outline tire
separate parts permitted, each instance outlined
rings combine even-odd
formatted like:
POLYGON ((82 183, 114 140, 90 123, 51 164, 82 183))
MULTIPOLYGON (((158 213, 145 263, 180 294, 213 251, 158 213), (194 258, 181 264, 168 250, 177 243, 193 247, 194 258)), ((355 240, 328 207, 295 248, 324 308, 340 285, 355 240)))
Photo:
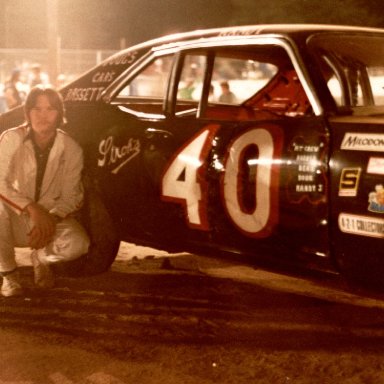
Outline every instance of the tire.
POLYGON ((79 222, 84 226, 90 238, 91 243, 88 253, 75 260, 55 265, 54 269, 57 274, 73 277, 89 276, 102 273, 108 270, 115 259, 119 248, 120 242, 114 223, 102 201, 98 193, 93 190, 90 186, 86 186, 84 205, 79 213, 78 218, 79 222))

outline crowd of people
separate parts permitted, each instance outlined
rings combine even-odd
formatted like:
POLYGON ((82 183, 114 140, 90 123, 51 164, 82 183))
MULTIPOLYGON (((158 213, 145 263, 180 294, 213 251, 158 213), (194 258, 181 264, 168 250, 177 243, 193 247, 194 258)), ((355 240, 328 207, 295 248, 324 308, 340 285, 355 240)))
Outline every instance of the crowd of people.
MULTIPOLYGON (((226 104, 237 104, 238 100, 235 94, 231 90, 229 82, 227 80, 223 80, 219 82, 220 91, 220 95, 216 95, 215 88, 213 84, 210 85, 209 94, 209 102, 216 102, 226 104)), ((184 86, 178 90, 178 97, 181 99, 187 99, 191 100, 196 98, 195 92, 197 88, 193 79, 187 79, 184 86)))
POLYGON ((40 64, 33 64, 26 70, 22 70, 18 68, 13 69, 6 81, 0 87, 0 114, 23 104, 26 98, 26 96, 33 87, 37 85, 42 85, 47 86, 50 82, 49 77, 46 72, 43 71, 40 64))

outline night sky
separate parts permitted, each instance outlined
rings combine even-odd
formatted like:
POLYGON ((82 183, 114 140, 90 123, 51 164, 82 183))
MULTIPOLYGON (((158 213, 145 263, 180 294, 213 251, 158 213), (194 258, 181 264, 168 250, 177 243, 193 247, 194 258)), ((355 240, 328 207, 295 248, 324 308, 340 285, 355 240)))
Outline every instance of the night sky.
MULTIPOLYGON (((205 28, 235 25, 266 23, 325 23, 376 26, 384 26, 384 19, 382 15, 382 0, 187 0, 56 0, 59 8, 57 24, 63 48, 96 49, 119 49, 124 38, 126 46, 170 33, 205 28)), ((47 29, 46 2, 55 0, 0 0, 0 48, 45 48, 47 43, 47 29)))

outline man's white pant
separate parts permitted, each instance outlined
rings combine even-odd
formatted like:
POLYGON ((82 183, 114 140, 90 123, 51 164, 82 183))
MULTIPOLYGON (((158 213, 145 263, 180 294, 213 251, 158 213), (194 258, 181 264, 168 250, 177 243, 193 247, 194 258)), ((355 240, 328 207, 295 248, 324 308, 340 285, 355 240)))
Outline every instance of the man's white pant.
MULTIPOLYGON (((90 242, 87 234, 83 227, 73 218, 65 218, 56 225, 56 233, 54 234, 53 241, 44 248, 38 250, 40 258, 42 262, 52 263, 72 260, 79 257, 87 252, 90 242)), ((17 267, 15 259, 15 247, 28 247, 28 234, 33 225, 26 214, 18 215, 5 204, 0 201, 0 273, 14 270, 17 267)))

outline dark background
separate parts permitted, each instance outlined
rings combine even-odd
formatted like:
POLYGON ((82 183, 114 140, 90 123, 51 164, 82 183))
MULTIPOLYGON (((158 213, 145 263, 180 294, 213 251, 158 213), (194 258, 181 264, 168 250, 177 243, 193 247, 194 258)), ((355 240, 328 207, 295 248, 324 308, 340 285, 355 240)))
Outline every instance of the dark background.
POLYGON ((203 28, 237 25, 268 23, 314 23, 341 24, 384 27, 383 0, 191 0, 187 1, 183 0, 0 0, 0 48, 45 48, 47 44, 47 22, 46 1, 56 1, 58 8, 57 28, 62 48, 89 49, 117 49, 170 33, 186 31, 203 28))

